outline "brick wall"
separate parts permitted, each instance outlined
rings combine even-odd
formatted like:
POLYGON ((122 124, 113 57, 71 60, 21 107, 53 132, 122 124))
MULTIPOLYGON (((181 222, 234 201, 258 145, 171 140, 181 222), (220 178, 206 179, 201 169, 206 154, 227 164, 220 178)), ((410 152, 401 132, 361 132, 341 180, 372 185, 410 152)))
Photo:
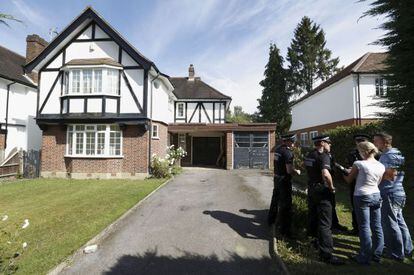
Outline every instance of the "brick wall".
POLYGON ((151 143, 151 154, 157 154, 155 155, 162 157, 160 158, 164 158, 166 154, 168 143, 168 126, 165 126, 167 125, 160 123, 154 122, 152 123, 158 125, 158 134, 159 138, 152 138, 151 143))
POLYGON ((269 146, 270 150, 269 163, 269 169, 272 170, 274 169, 274 154, 276 147, 276 138, 275 131, 270 131, 269 134, 269 146))
POLYGON ((229 170, 233 169, 233 132, 226 132, 226 169, 229 170))
POLYGON ((4 148, 5 142, 4 144, 5 140, 5 135, 4 133, 0 133, 0 150, 6 149, 4 148))
POLYGON ((145 131, 142 126, 126 126, 123 130, 123 158, 88 158, 64 157, 66 149, 66 130, 60 126, 49 126, 43 133, 43 137, 41 163, 41 172, 43 176, 59 176, 88 177, 134 177, 148 173, 148 131, 145 131))

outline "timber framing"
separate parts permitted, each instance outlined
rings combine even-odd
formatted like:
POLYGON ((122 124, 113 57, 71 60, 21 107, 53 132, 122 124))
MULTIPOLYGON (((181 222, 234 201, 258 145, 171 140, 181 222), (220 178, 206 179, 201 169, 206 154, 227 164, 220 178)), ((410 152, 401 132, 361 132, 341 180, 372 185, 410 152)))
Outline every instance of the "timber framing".
MULTIPOLYGON (((122 72, 122 75, 126 85, 132 96, 136 105, 140 112, 146 115, 146 111, 143 111, 146 109, 143 109, 138 100, 134 92, 126 75, 125 72, 122 72)), ((144 90, 144 96, 145 94, 145 89, 144 90)), ((145 103, 144 101, 144 105, 145 107, 145 103)), ((145 86, 143 87, 145 88, 145 86)), ((145 96, 144 97, 145 99, 145 96)))

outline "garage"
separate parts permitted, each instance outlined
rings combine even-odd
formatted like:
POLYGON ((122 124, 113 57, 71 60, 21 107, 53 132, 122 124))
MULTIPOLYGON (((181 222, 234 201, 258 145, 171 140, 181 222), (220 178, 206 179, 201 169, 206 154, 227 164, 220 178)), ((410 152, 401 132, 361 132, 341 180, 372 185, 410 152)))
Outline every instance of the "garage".
POLYGON ((215 166, 220 155, 220 149, 221 137, 193 137, 193 149, 192 147, 193 155, 193 165, 202 166, 215 166))
POLYGON ((268 132, 234 132, 234 169, 239 169, 246 168, 253 169, 251 168, 269 169, 269 136, 268 132))

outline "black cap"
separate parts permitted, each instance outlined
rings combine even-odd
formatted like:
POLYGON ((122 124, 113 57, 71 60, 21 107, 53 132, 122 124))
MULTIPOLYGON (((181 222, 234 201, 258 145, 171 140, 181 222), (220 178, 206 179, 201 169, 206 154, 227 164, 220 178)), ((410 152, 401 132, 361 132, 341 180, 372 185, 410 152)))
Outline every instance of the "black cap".
POLYGON ((355 141, 366 141, 371 139, 372 138, 368 135, 366 134, 355 134, 353 137, 355 141))
POLYGON ((312 140, 314 142, 324 141, 330 143, 331 143, 330 137, 327 135, 318 135, 320 136, 313 137, 312 140))
POLYGON ((281 136, 282 141, 290 141, 295 142, 296 140, 296 134, 286 134, 281 136))

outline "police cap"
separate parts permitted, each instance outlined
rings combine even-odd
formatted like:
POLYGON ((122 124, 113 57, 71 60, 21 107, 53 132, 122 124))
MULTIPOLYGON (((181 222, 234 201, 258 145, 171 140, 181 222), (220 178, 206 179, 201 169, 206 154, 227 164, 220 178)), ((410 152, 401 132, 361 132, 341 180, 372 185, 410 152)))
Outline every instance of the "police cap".
POLYGON ((281 136, 282 141, 288 141, 295 142, 296 140, 296 134, 286 134, 281 136))
POLYGON ((315 144, 317 142, 324 141, 330 143, 331 143, 330 137, 327 135, 318 135, 320 136, 313 137, 312 140, 315 144))
POLYGON ((354 141, 358 141, 359 142, 363 141, 367 141, 371 139, 371 137, 369 135, 365 134, 356 134, 353 136, 354 140, 354 141))

